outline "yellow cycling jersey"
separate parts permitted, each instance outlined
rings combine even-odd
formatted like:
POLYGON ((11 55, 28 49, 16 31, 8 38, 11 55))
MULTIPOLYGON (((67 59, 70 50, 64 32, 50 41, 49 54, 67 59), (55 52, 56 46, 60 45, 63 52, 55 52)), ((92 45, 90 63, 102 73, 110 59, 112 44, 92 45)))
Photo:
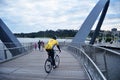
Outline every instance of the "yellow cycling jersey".
POLYGON ((54 39, 50 39, 46 45, 45 44, 45 49, 53 49, 55 45, 58 45, 58 41, 54 39))

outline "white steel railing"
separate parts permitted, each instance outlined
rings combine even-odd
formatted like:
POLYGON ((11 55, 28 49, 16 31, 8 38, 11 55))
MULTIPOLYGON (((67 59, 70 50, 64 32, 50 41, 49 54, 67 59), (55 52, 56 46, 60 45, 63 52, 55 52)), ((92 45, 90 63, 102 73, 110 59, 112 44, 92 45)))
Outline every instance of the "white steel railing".
POLYGON ((119 77, 120 71, 120 53, 113 50, 108 49, 104 48, 86 44, 77 44, 73 43, 75 44, 71 43, 73 44, 68 45, 69 52, 70 50, 73 54, 84 67, 85 69, 88 73, 91 80, 120 80, 120 75, 119 77))
POLYGON ((0 62, 3 62, 14 58, 25 54, 28 53, 33 50, 34 46, 34 44, 32 43, 21 43, 21 46, 19 47, 10 47, 14 44, 12 43, 3 43, 5 44, 1 43, 0 44, 0 62), (15 56, 14 56, 11 54, 18 53, 17 51, 18 51, 21 53, 15 56), (8 45, 9 48, 8 48, 4 45, 8 45), (11 51, 14 51, 14 53, 9 52, 11 51))
POLYGON ((68 49, 73 52, 75 57, 80 61, 80 64, 81 62, 89 76, 89 79, 92 80, 107 80, 104 76, 100 70, 90 57, 84 52, 85 51, 77 47, 69 45, 68 49))

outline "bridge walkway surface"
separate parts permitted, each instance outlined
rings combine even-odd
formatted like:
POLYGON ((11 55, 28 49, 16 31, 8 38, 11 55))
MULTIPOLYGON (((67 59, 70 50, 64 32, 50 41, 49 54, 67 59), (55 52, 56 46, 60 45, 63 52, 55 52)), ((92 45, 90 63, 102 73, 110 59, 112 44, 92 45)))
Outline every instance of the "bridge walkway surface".
POLYGON ((88 77, 83 68, 72 55, 65 50, 61 50, 63 51, 60 53, 60 64, 59 68, 54 69, 51 73, 47 74, 44 69, 44 63, 47 57, 47 55, 46 51, 43 51, 35 50, 30 53, 25 55, 9 61, 5 62, 1 64, 0 65, 0 80, 88 80, 88 77))

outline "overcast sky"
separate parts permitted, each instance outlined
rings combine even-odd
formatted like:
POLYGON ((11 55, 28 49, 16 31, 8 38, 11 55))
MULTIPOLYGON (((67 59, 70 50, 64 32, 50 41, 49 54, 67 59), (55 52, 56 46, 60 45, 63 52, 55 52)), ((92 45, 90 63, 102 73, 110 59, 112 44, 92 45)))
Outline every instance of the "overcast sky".
MULTIPOLYGON (((5 23, 8 27, 13 33, 25 33, 42 31, 49 30, 66 29, 71 29, 78 30, 90 12, 95 5, 98 1, 99 0, 0 0, 0 17, 5 23)), ((109 8, 103 24, 101 29, 104 30, 110 30, 113 28, 118 28, 116 29, 120 30, 120 0, 111 0, 109 8)), ((94 28, 95 27, 91 28, 94 29, 94 28)))

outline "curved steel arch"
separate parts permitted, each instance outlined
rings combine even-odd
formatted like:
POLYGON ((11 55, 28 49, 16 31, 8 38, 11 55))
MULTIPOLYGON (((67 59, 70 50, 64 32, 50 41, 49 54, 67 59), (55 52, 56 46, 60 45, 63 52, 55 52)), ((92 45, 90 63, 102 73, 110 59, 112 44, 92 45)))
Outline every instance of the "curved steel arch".
POLYGON ((106 14, 110 1, 111 0, 99 0, 99 1, 92 10, 82 25, 78 32, 75 36, 72 41, 72 43, 80 43, 78 44, 84 43, 86 38, 90 32, 90 31, 94 24, 101 12, 100 20, 98 22, 95 32, 91 41, 90 40, 90 44, 93 44, 95 40, 95 39, 99 33, 100 29, 106 14))
POLYGON ((0 38, 1 40, 9 50, 11 52, 12 56, 17 56, 15 55, 21 54, 21 51, 18 49, 13 50, 9 48, 20 47, 22 46, 20 42, 18 40, 12 33, 7 26, 2 20, 1 18, 0 20, 0 38), (11 45, 11 43, 12 43, 12 44, 11 45))

